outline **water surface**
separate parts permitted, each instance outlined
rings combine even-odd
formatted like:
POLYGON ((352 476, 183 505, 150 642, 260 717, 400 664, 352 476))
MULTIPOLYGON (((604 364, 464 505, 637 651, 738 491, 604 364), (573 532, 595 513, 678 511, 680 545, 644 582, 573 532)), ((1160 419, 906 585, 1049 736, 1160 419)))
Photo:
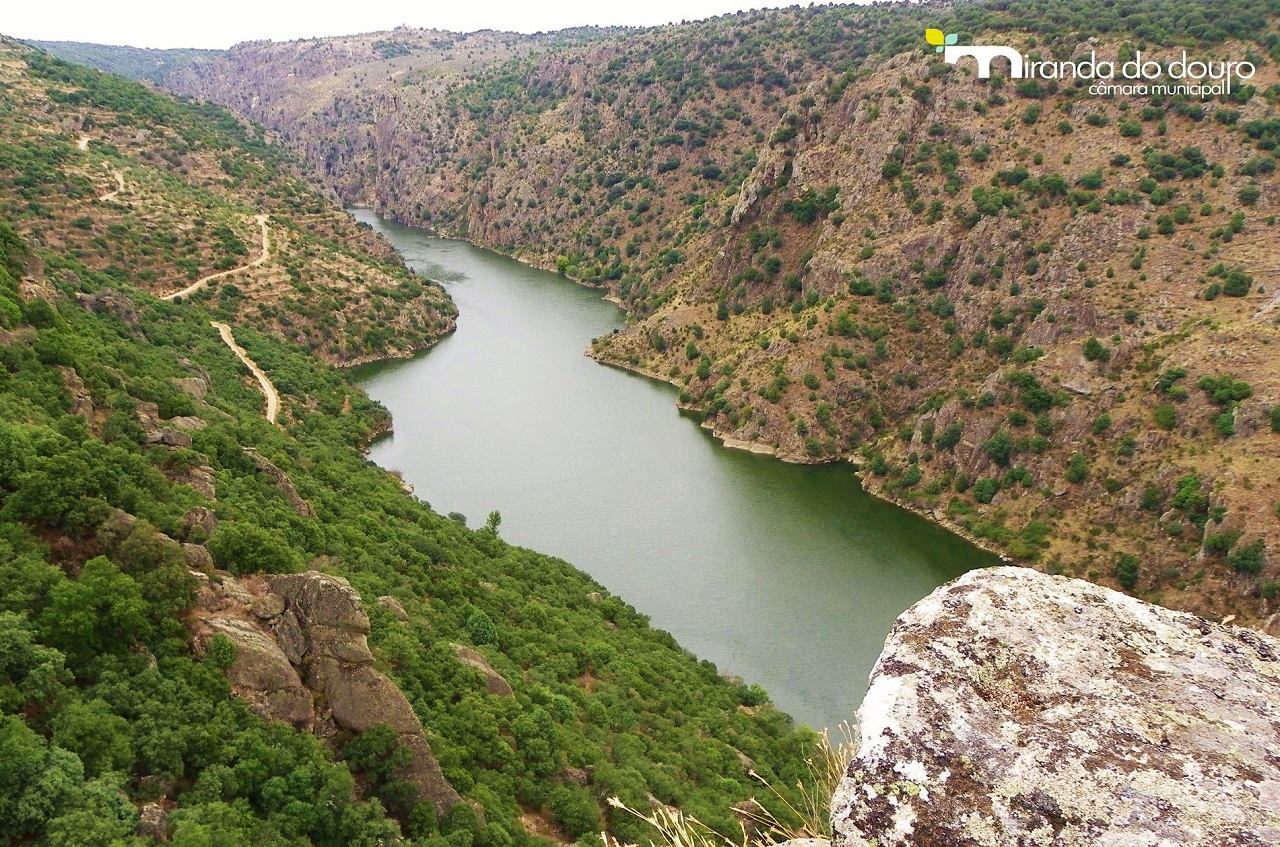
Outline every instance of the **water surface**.
POLYGON ((817 729, 851 719, 862 698, 869 672, 895 617, 942 582, 995 559, 919 517, 864 494, 847 466, 799 466, 725 448, 676 408, 673 387, 595 363, 583 354, 591 339, 623 326, 624 314, 595 291, 466 243, 438 239, 359 210, 354 213, 389 238, 413 269, 442 281, 460 309, 457 332, 415 360, 369 366, 356 373, 370 395, 390 408, 396 433, 374 445, 370 458, 400 472, 439 513, 460 512, 478 527, 492 509, 501 511, 503 538, 568 560, 633 605, 698 656, 767 689, 778 706, 817 729))

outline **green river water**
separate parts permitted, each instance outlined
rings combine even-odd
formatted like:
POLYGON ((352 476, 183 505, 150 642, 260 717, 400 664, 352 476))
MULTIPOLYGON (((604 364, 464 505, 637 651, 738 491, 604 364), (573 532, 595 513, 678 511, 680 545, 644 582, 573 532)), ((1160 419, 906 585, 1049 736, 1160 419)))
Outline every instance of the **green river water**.
POLYGON ((913 514, 864 494, 848 466, 798 466, 726 448, 676 409, 674 387, 598 364, 583 354, 591 339, 623 326, 623 312, 592 290, 461 241, 441 240, 359 209, 353 213, 387 237, 414 270, 442 281, 461 311, 456 333, 416 359, 368 366, 355 373, 370 395, 391 409, 396 433, 374 444, 369 458, 400 473, 437 512, 460 512, 478 527, 492 509, 501 511, 504 539, 560 557, 581 568, 674 635, 683 646, 727 672, 764 686, 778 706, 817 729, 851 719, 865 692, 867 676, 896 616, 938 585, 969 569, 995 563, 995 558, 913 514))

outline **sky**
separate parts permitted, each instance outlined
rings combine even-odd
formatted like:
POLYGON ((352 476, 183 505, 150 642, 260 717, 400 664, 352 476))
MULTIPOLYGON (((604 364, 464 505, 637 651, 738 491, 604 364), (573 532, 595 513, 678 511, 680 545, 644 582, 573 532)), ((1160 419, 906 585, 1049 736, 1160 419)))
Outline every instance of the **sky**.
POLYGON ((646 0, 639 2, 603 2, 599 0, 381 0, 317 0, 307 3, 290 0, 197 0, 180 3, 163 0, 6 0, 0 19, 0 33, 21 39, 75 41, 157 48, 180 47, 225 48, 242 41, 269 39, 277 41, 385 30, 400 25, 465 32, 481 29, 511 30, 528 33, 586 25, 626 25, 647 26, 700 19, 751 8, 793 5, 795 0, 646 0))

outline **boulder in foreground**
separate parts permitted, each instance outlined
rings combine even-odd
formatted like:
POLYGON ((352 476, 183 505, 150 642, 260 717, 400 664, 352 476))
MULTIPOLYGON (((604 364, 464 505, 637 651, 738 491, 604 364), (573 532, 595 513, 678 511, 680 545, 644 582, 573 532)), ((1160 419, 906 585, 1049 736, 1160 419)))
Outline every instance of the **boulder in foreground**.
POLYGON ((1062 847, 1280 844, 1280 642, 1248 629, 1225 626, 1155 606, 1097 585, 1012 567, 974 571, 938 589, 899 618, 874 669, 861 713, 860 747, 831 801, 836 847, 1044 845, 1062 847))

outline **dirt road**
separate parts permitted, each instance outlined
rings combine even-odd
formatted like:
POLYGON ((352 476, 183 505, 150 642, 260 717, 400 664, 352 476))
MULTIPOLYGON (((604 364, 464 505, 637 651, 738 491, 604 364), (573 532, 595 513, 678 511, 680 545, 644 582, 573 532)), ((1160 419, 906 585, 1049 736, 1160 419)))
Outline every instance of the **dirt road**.
POLYGON ((208 275, 198 280, 191 285, 179 291, 164 296, 160 299, 172 302, 178 298, 184 298, 206 287, 210 281, 261 265, 271 257, 271 247, 269 231, 267 226, 268 216, 261 213, 254 218, 260 226, 262 243, 261 256, 245 265, 208 275))
POLYGON ((265 417, 271 424, 276 424, 279 407, 279 396, 275 388, 265 373, 247 354, 245 350, 238 345, 234 338, 228 325, 220 322, 211 322, 211 325, 217 329, 223 341, 249 369, 256 378, 266 399, 265 417))

